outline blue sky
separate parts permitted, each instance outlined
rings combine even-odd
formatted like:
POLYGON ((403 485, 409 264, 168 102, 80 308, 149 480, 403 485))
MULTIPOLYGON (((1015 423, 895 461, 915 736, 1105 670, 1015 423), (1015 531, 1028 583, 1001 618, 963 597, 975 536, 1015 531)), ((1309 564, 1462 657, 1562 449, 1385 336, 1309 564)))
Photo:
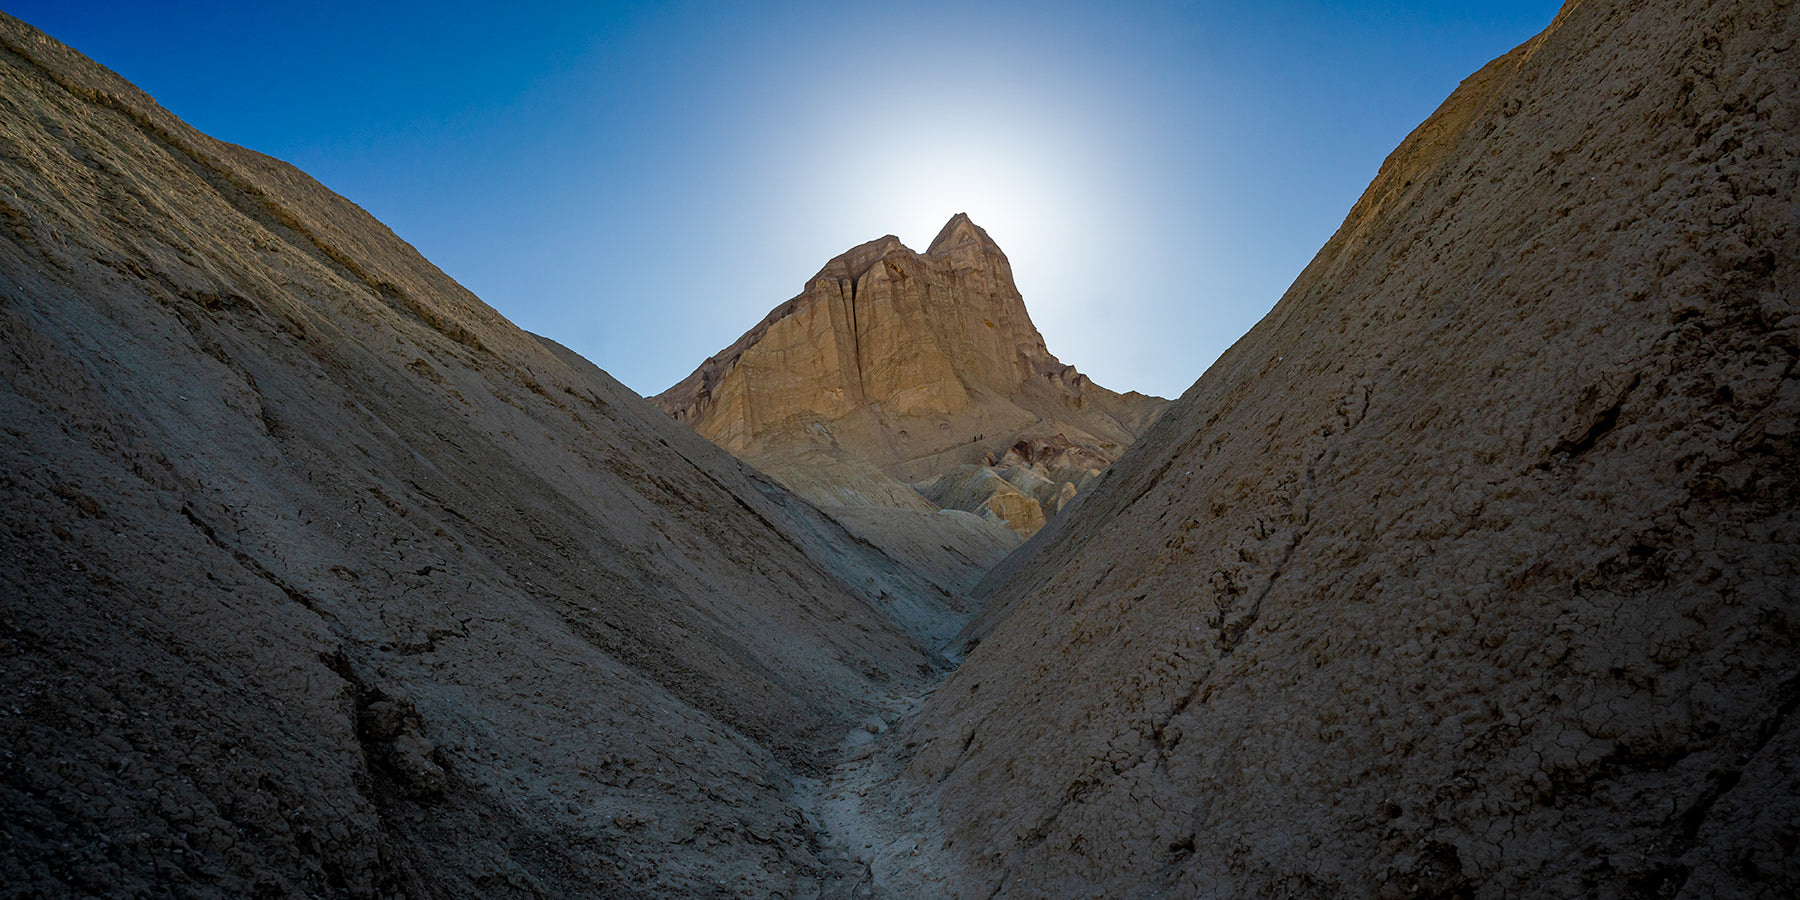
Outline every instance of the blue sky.
POLYGON ((1176 396, 1266 311, 1335 229, 1388 152, 1467 75, 1549 24, 1558 2, 827 3, 121 3, 25 0, 5 9, 114 69, 204 132, 290 161, 377 216, 439 266, 520 325, 568 344, 641 393, 660 392, 796 292, 834 254, 889 232, 920 250, 953 213, 965 210, 1007 250, 1029 309, 1053 352, 1109 387, 1176 396))

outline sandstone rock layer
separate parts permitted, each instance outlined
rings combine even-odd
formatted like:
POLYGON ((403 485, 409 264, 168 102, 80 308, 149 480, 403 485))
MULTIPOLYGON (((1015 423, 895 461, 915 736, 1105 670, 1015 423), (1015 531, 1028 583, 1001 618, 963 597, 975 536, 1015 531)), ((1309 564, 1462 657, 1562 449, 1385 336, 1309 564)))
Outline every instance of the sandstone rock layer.
POLYGON ((801 293, 675 386, 653 399, 670 414, 822 506, 924 508, 905 484, 927 485, 967 465, 1022 472, 1053 484, 1043 492, 1013 491, 993 502, 972 490, 989 479, 962 478, 962 490, 936 493, 973 498, 961 507, 1029 536, 1056 510, 1064 486, 1084 483, 1121 453, 1167 405, 1161 398, 1107 391, 1051 355, 1027 313, 1004 254, 984 230, 961 213, 952 218, 922 255, 890 235, 857 247, 826 264, 801 293))
POLYGON ((959 862, 963 897, 1457 897, 1794 897, 1800 888, 1800 500, 1795 428, 1800 415, 1800 6, 1787 3, 1577 0, 1541 34, 1473 75, 1393 153, 1340 228, 1271 313, 1204 375, 1074 508, 983 582, 989 608, 967 634, 973 652, 900 739, 914 741, 907 791, 942 808, 945 852, 959 862))

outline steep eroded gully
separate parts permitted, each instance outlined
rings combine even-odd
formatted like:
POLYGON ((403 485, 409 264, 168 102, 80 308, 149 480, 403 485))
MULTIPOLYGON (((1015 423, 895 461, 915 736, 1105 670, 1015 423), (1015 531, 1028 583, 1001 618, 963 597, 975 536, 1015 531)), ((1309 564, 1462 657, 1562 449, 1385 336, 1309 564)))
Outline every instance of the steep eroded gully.
MULTIPOLYGON (((819 777, 792 774, 789 804, 800 815, 817 868, 794 883, 790 900, 847 900, 851 898, 923 898, 952 896, 953 865, 941 824, 935 792, 910 782, 902 774, 919 743, 915 721, 924 706, 962 660, 955 637, 940 650, 938 667, 880 683, 859 704, 868 711, 829 751, 821 747, 822 765, 812 769, 819 777)), ((957 585, 963 602, 918 606, 932 611, 926 633, 956 635, 969 623, 972 606, 965 598, 969 585, 957 585)))
POLYGON ((823 779, 796 778, 796 804, 825 844, 818 856, 828 871, 815 896, 819 900, 846 900, 850 898, 902 898, 947 897, 953 868, 945 843, 934 793, 917 789, 900 776, 915 745, 906 726, 949 673, 945 671, 915 690, 897 689, 874 698, 875 712, 846 734, 836 751, 836 761, 823 779))

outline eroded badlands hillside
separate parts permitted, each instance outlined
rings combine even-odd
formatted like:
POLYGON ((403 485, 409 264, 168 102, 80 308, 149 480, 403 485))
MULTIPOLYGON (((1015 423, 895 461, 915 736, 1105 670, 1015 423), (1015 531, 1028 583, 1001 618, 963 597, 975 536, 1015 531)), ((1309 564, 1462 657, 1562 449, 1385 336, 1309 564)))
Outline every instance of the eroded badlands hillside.
POLYGON ((794 789, 869 712, 871 691, 901 689, 933 671, 954 602, 566 350, 517 330, 359 209, 282 162, 199 135, 128 84, 24 24, 0 15, 0 659, 0 895, 61 896, 803 896, 830 874, 794 789))
MULTIPOLYGON (((838 896, 842 864, 891 896, 1791 897, 1800 894, 1800 465, 1800 200, 1800 7, 1773 3, 1574 0, 1543 34, 1474 75, 1400 147, 1289 294, 1088 490, 981 585, 986 611, 961 635, 970 657, 918 715, 815 790, 811 781, 880 697, 926 689, 960 602, 562 349, 516 330, 360 210, 282 163, 199 135, 114 76, 17 21, 0 17, 0 884, 16 896, 838 896), (829 850, 855 834, 862 863, 829 850)), ((829 300, 913 270, 881 242, 856 250, 874 262, 813 285, 829 300)), ((975 451, 956 443, 881 458, 869 470, 902 484, 916 462, 975 451)), ((879 433, 893 421, 825 419, 829 437, 879 433)), ((952 221, 950 261, 986 247, 952 221)), ((897 356, 894 373, 939 364, 897 356)))
POLYGON ((1341 227, 1274 310, 1178 401, 1068 516, 1057 520, 983 584, 990 606, 966 638, 979 646, 895 743, 902 807, 923 811, 925 846, 945 848, 936 868, 897 862, 892 877, 972 897, 1175 896, 1308 897, 1794 897, 1800 889, 1800 470, 1795 437, 1800 411, 1800 6, 1786 3, 1574 0, 1544 33, 1474 74, 1394 152, 1341 227))

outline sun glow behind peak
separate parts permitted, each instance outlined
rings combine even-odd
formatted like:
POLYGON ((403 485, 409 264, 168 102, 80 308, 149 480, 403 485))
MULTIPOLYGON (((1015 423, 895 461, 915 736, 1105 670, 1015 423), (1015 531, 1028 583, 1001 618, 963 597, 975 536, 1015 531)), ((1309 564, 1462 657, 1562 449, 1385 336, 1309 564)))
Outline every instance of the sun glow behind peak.
POLYGON ((909 246, 921 251, 955 212, 963 212, 990 232, 1012 259, 1022 279, 1047 283, 1066 280, 1052 271, 1053 261, 1078 251, 1084 223, 1103 217, 1105 192, 1087 176, 1074 148, 1059 136, 1018 124, 966 119, 952 120, 940 115, 937 122, 919 121, 912 133, 892 136, 877 133, 849 135, 822 148, 814 164, 798 167, 806 181, 794 194, 805 197, 807 208, 831 210, 831 217, 872 236, 888 232, 898 234, 909 246))
POLYGON ((1119 109, 1081 101, 1094 87, 1066 84, 1066 76, 1041 60, 986 52, 953 67, 945 61, 963 51, 941 44, 937 52, 852 79, 798 82, 784 112, 793 127, 776 131, 762 148, 763 172, 780 174, 767 183, 769 209, 784 210, 773 231, 818 247, 816 264, 857 243, 891 232, 921 252, 954 213, 963 212, 990 234, 1008 256, 1026 302, 1055 353, 1078 341, 1068 325, 1107 299, 1108 288, 1096 262, 1125 249, 1115 228, 1137 190, 1123 175, 1141 167, 1117 137, 1132 133, 1128 122, 1109 120, 1119 109), (889 83, 909 85, 905 91, 877 89, 889 83))

